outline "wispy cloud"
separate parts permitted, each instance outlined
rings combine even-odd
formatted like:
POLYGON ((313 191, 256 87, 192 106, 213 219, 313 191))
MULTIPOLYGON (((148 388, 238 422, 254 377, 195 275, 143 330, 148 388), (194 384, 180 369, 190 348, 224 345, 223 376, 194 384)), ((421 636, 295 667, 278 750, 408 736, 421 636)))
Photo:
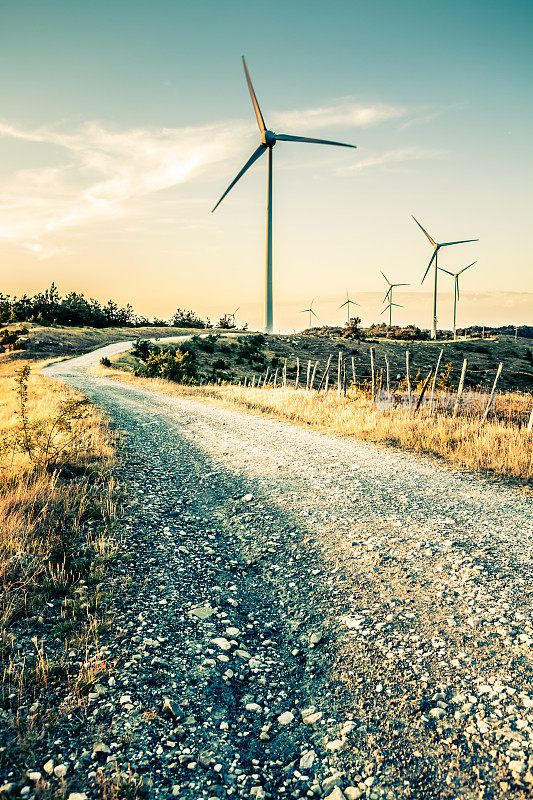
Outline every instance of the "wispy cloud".
POLYGON ((0 135, 22 141, 63 148, 63 162, 61 167, 17 170, 0 184, 0 238, 22 242, 36 253, 45 252, 36 246, 41 237, 99 219, 109 219, 137 212, 135 201, 142 197, 190 180, 206 167, 231 155, 234 150, 235 132, 244 134, 245 130, 238 130, 240 124, 178 129, 113 131, 95 123, 88 123, 68 132, 50 129, 24 130, 0 124, 0 135))
POLYGON ((279 112, 273 115, 272 119, 275 129, 281 131, 289 133, 303 133, 307 130, 316 130, 331 127, 341 126, 346 127, 370 127, 392 119, 396 119, 405 115, 405 109, 399 107, 383 104, 361 104, 352 99, 342 99, 333 104, 320 107, 283 112, 279 112))
POLYGON ((406 147, 386 151, 363 159, 351 165, 338 170, 343 174, 350 174, 359 173, 369 168, 376 167, 386 167, 390 165, 417 160, 432 160, 445 158, 447 154, 445 150, 419 148, 415 147, 406 147))
MULTIPOLYGON (((68 126, 27 129, 0 122, 0 137, 26 143, 29 148, 38 147, 42 157, 56 166, 16 170, 0 181, 0 240, 15 242, 28 248, 41 259, 61 251, 60 234, 90 223, 138 215, 143 208, 143 198, 190 181, 211 165, 242 155, 243 140, 253 135, 253 121, 232 120, 212 125, 183 128, 113 130, 95 122, 68 126)), ((350 99, 343 99, 331 105, 297 110, 272 115, 273 127, 297 133, 328 127, 365 127, 403 116, 403 109, 381 104, 361 105, 350 99)))

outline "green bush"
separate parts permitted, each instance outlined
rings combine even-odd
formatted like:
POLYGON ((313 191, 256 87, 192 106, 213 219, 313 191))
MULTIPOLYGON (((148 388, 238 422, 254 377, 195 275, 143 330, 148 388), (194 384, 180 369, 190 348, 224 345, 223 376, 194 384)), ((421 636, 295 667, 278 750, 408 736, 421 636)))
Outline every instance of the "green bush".
POLYGON ((135 374, 143 377, 154 378, 161 378, 179 383, 193 384, 197 382, 198 374, 195 355, 193 351, 184 349, 183 347, 162 349, 152 345, 144 365, 135 370, 135 374))

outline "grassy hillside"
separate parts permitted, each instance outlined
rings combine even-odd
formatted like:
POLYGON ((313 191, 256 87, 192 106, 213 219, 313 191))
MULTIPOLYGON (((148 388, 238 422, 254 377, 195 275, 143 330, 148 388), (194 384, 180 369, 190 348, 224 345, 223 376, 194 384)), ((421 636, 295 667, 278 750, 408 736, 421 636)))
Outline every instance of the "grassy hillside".
MULTIPOLYGON (((499 384, 501 391, 533 391, 533 357, 531 340, 507 338, 495 339, 476 339, 459 342, 406 342, 386 340, 362 340, 347 339, 335 334, 328 335, 307 333, 291 335, 221 334, 216 332, 206 338, 198 338, 186 345, 194 354, 200 380, 236 382, 244 377, 264 375, 267 368, 271 372, 277 368, 281 369, 287 358, 287 378, 291 381, 295 380, 298 358, 300 362, 300 375, 304 377, 308 361, 320 363, 316 375, 321 375, 331 353, 335 364, 340 350, 348 358, 350 379, 352 377, 351 360, 353 356, 357 383, 370 377, 370 347, 374 348, 377 368, 386 380, 386 357, 389 362, 390 378, 392 387, 405 377, 406 350, 409 350, 411 378, 423 377, 436 362, 441 349, 444 350, 439 371, 445 374, 453 387, 458 383, 464 357, 469 359, 465 387, 485 389, 492 384, 498 364, 503 361, 503 369, 499 384)), ((129 355, 117 357, 114 366, 131 371, 142 364, 140 360, 129 355)))
POLYGON ((172 336, 195 333, 195 330, 188 328, 156 327, 136 328, 125 327, 121 328, 106 328, 43 326, 32 323, 14 323, 0 327, 0 362, 19 360, 43 360, 60 357, 70 357, 90 351, 114 342, 156 337, 172 336), (3 332, 17 332, 19 342, 14 343, 17 349, 11 349, 10 343, 2 344, 2 336, 3 332))

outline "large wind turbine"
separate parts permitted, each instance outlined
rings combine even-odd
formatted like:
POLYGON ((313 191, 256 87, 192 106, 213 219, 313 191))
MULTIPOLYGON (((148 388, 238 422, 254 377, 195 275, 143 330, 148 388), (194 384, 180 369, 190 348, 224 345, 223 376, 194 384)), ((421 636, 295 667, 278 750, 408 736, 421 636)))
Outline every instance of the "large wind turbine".
POLYGON ((454 241, 450 242, 438 243, 432 238, 413 215, 411 216, 423 232, 435 249, 422 279, 421 284, 423 284, 425 278, 434 260, 435 262, 434 286, 433 305, 432 338, 436 340, 437 330, 437 294, 438 252, 441 247, 454 245, 464 243, 468 243, 478 241, 478 239, 454 241))
POLYGON ((352 148, 356 146, 334 141, 283 134, 279 134, 267 129, 250 78, 244 57, 242 58, 246 79, 260 132, 262 141, 252 155, 228 187, 212 210, 214 211, 233 187, 258 158, 268 151, 267 209, 266 240, 266 276, 265 299, 265 332, 272 332, 273 328, 272 260, 272 154, 273 148, 277 141, 286 141, 322 144, 340 146, 352 148))
POLYGON ((347 306, 347 323, 349 326, 350 320, 350 304, 354 305, 359 306, 359 304, 349 299, 348 290, 347 288, 346 291, 346 298, 347 298, 345 302, 339 306, 339 309, 345 307, 343 306, 347 306))
POLYGON ((478 262, 475 261, 465 267, 457 273, 453 273, 441 267, 439 267, 440 270, 448 274, 454 278, 454 299, 453 322, 453 331, 454 341, 457 337, 456 334, 456 313, 457 303, 460 298, 459 285, 459 276, 465 271, 478 262))
POLYGON ((314 298, 311 302, 310 307, 301 311, 301 313, 309 313, 309 328, 313 327, 312 326, 312 316, 315 316, 318 320, 318 317, 312 307, 313 306, 314 298))
POLYGON ((380 271, 382 275, 386 281, 389 287, 384 297, 383 303, 389 299, 389 303, 387 307, 380 313, 384 313, 388 308, 389 312, 389 327, 393 326, 392 325, 392 306, 403 307, 399 304, 393 302, 393 290, 395 287, 411 285, 407 283, 391 283, 381 269, 380 271))

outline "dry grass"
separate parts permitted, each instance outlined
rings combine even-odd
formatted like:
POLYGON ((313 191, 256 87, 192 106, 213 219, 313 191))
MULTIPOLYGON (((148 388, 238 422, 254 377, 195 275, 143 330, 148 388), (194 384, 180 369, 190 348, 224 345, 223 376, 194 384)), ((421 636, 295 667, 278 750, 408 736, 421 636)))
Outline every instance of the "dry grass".
POLYGON ((10 716, 3 735, 0 762, 8 758, 20 764, 39 736, 39 726, 58 713, 60 698, 79 682, 67 665, 66 652, 71 646, 87 650, 95 643, 106 616, 102 608, 102 583, 107 563, 117 548, 111 531, 116 513, 117 493, 111 473, 114 456, 114 440, 105 419, 75 392, 33 372, 26 382, 16 375, 13 363, 0 366, 0 676, 0 700, 10 716), (28 715, 28 707, 38 699, 40 712, 28 715), (50 694, 55 699, 51 705, 47 698, 50 694))
MULTIPOLYGON (((454 419, 450 413, 439 412, 431 416, 424 407, 417 415, 401 407, 385 410, 377 409, 369 397, 363 393, 350 390, 346 397, 339 397, 336 391, 321 393, 285 388, 250 389, 239 386, 215 386, 187 387, 160 380, 141 379, 115 370, 113 375, 121 380, 135 383, 173 395, 185 395, 242 407, 251 412, 263 414, 344 436, 353 436, 370 441, 390 445, 416 453, 436 455, 459 467, 481 472, 487 472, 528 483, 533 482, 533 438, 526 429, 504 419, 491 417, 482 426, 479 412, 474 403, 471 410, 454 419)), ((509 419, 515 419, 517 407, 531 407, 531 397, 516 394, 499 396, 498 409, 509 409, 509 419)))

